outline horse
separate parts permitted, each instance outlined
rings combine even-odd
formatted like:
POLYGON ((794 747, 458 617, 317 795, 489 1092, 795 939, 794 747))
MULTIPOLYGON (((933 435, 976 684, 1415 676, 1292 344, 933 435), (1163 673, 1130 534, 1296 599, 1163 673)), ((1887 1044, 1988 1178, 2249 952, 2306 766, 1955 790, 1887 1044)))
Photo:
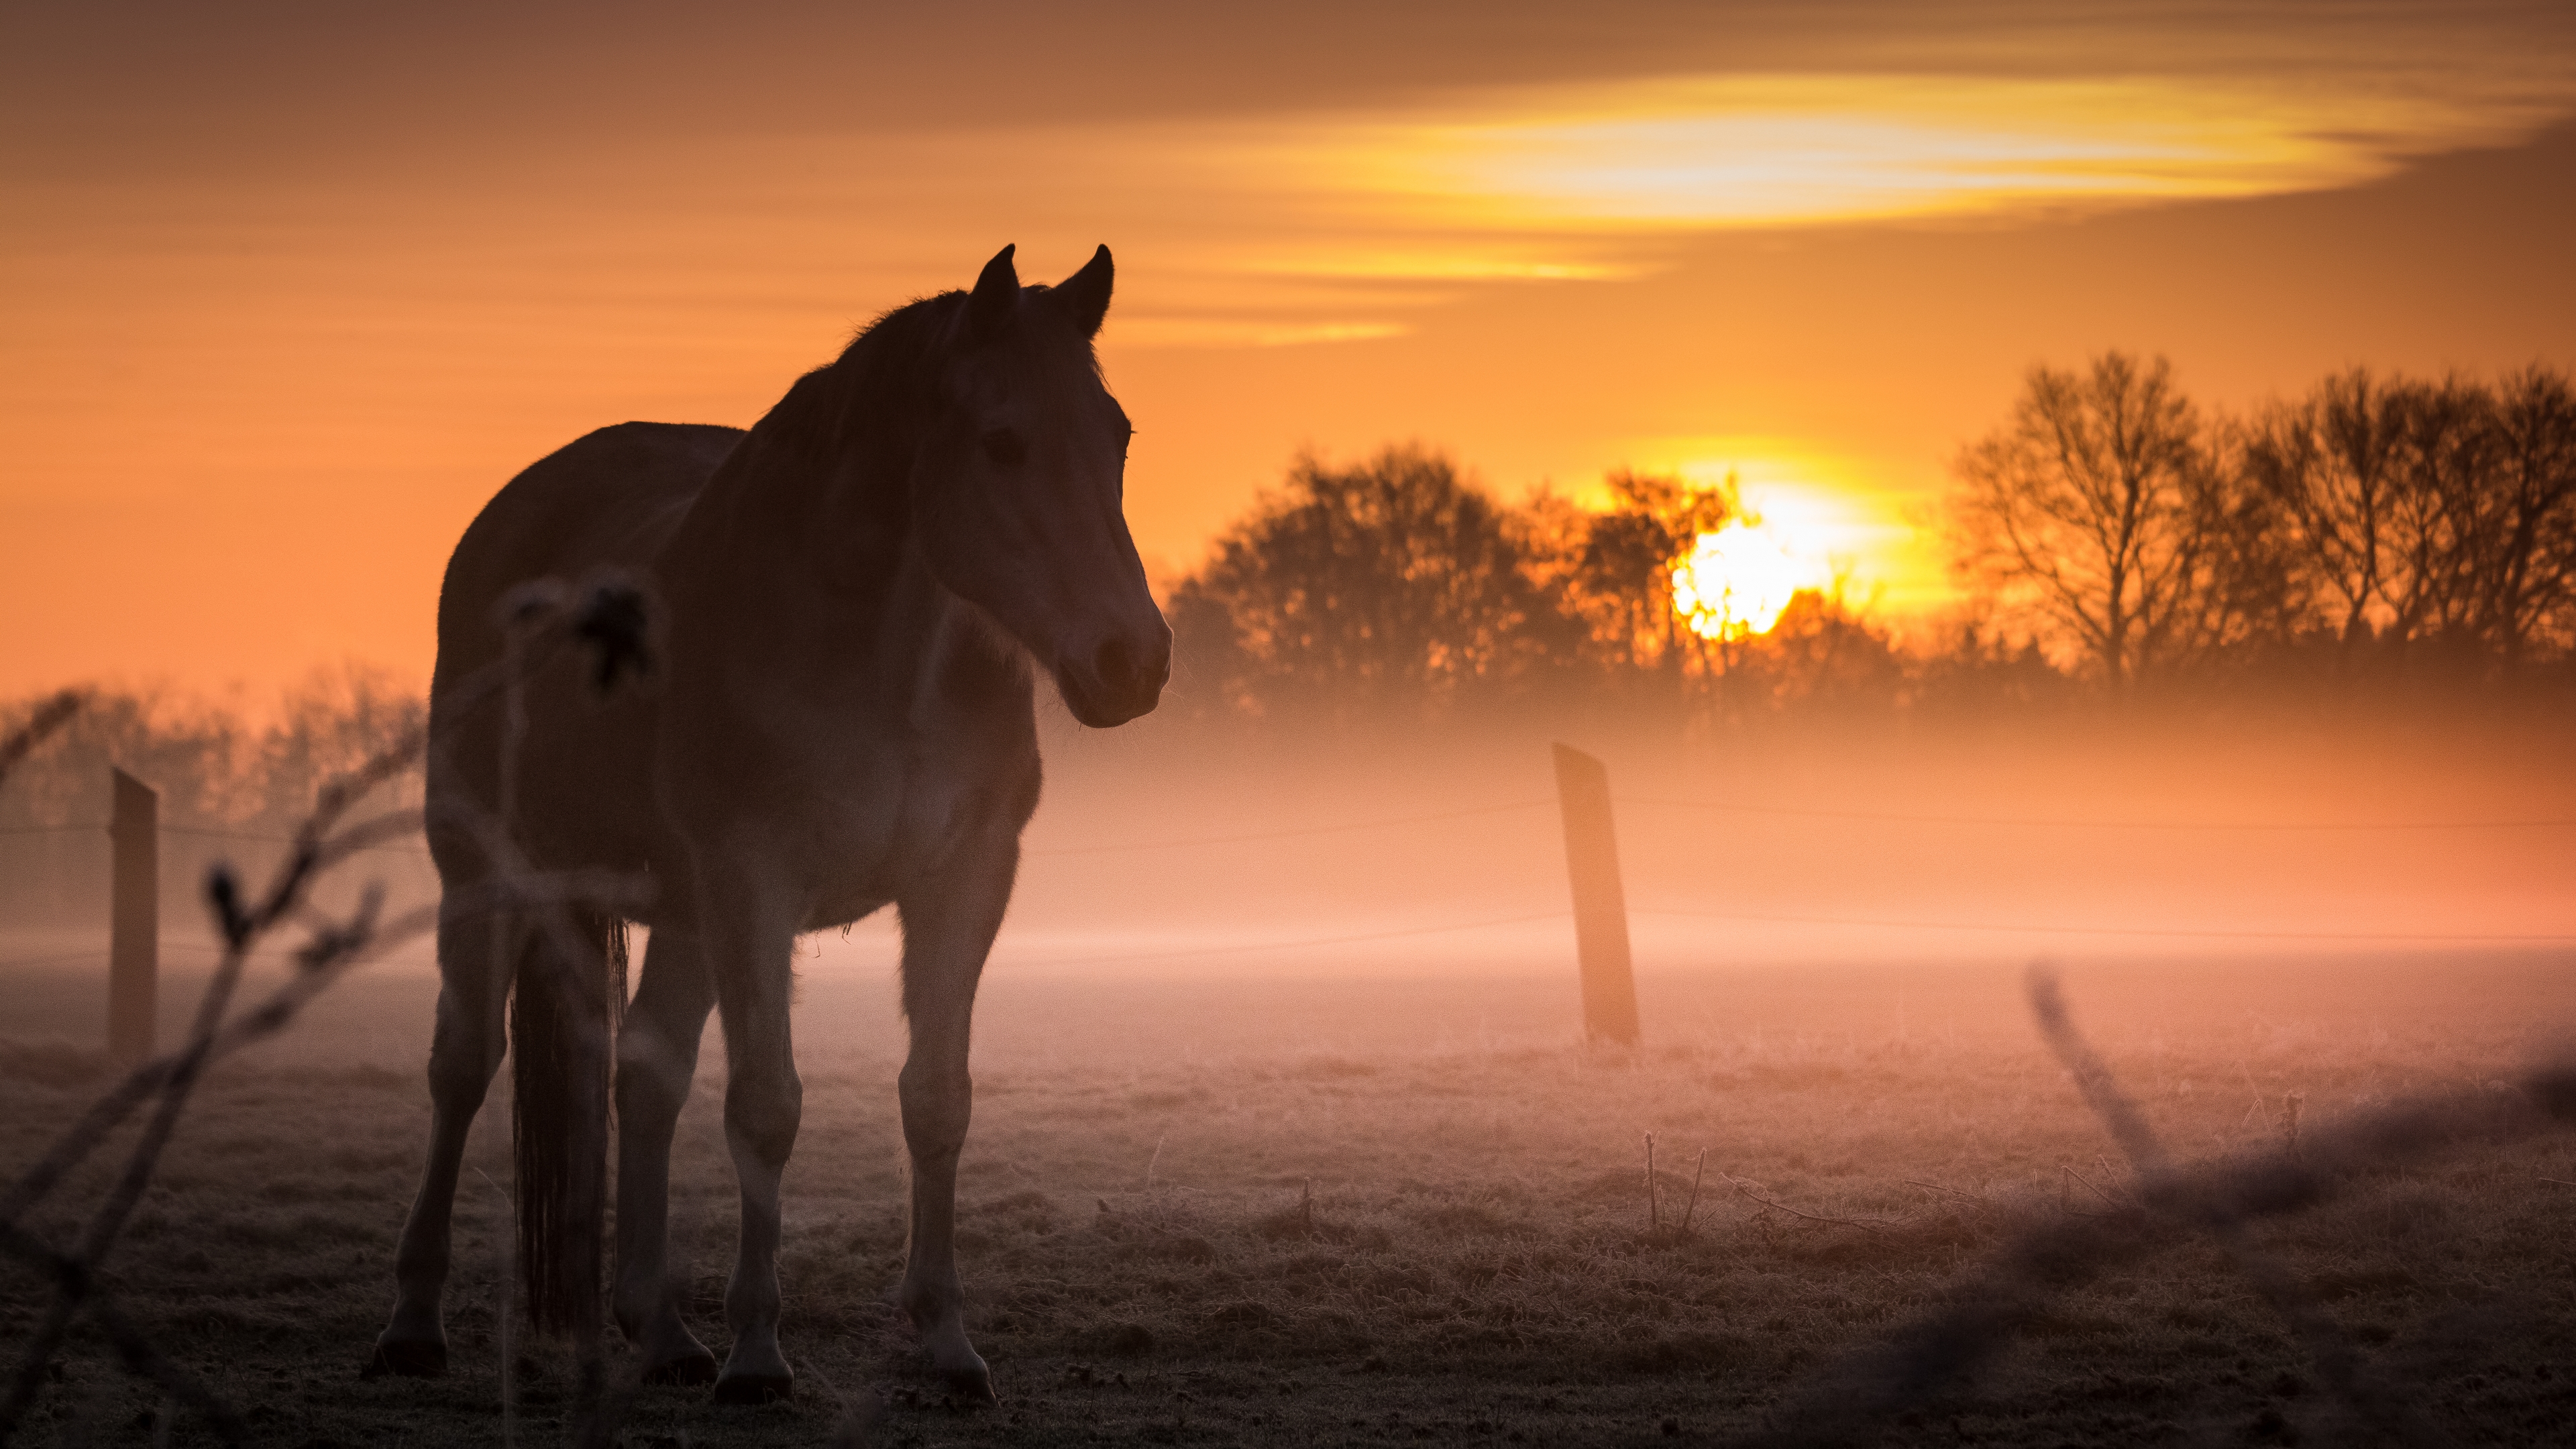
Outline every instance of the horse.
POLYGON ((748 429, 630 422, 591 433, 519 473, 482 509, 453 552, 439 599, 426 817, 442 886, 429 1155, 396 1259, 397 1300, 368 1367, 413 1376, 442 1372, 451 1211, 467 1132, 509 1043, 516 1097, 519 1269, 535 1324, 597 1341, 604 1295, 648 1382, 711 1383, 719 1402, 757 1402, 791 1394, 794 1376, 777 1343, 781 1179, 797 1132, 802 1095, 789 1032, 794 937, 897 908, 908 1050, 897 1088, 911 1169, 908 1250, 899 1296, 935 1369, 962 1398, 991 1401, 991 1373, 968 1339, 954 1254, 955 1180, 970 1114, 969 1027, 979 976, 1013 890, 1022 831, 1041 795, 1035 669, 1084 726, 1110 728, 1152 711, 1169 676, 1170 641, 1122 514, 1129 420, 1105 385, 1093 348, 1113 291, 1107 247, 1057 286, 1021 286, 1006 246, 973 285, 889 311, 748 429), (738 1256, 723 1304, 733 1343, 722 1365, 686 1325, 666 1264, 668 1153, 710 1009, 719 1013, 729 1068, 723 1117, 742 1202, 738 1256), (506 711, 465 685, 510 659, 513 588, 607 568, 640 578, 655 610, 651 688, 601 697, 571 672, 534 669, 506 711), (549 932, 484 905, 512 871, 615 871, 651 881, 651 900, 549 932), (600 1284, 611 1051, 618 1156, 614 1287, 600 1284), (627 919, 651 929, 632 1003, 623 998, 627 919))

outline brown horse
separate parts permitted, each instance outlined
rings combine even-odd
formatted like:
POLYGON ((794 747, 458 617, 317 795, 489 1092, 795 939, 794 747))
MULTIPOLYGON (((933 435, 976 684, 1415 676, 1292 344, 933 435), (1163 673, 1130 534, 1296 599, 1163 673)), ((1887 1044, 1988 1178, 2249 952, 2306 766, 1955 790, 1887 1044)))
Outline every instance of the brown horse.
POLYGON ((900 1297, 939 1371, 964 1394, 989 1398, 991 1379, 965 1334, 953 1243, 955 1175, 970 1115, 969 1026, 978 978, 1014 885, 1020 833, 1040 797, 1031 660, 1085 725, 1111 727, 1154 709, 1168 673, 1170 635, 1151 597, 1121 510, 1128 419, 1102 383, 1092 346, 1112 294, 1107 248, 1058 287, 1020 286, 1006 246, 972 289, 920 300, 878 319, 832 364, 805 375, 753 429, 630 423, 588 435, 512 479, 464 534, 444 577, 432 698, 431 845, 449 900, 488 898, 512 848, 534 869, 650 873, 649 944, 632 1005, 622 999, 623 922, 601 915, 578 933, 495 925, 459 906, 441 922, 430 1159, 398 1253, 398 1299, 373 1363, 392 1372, 438 1373, 451 1208, 467 1131, 503 1055, 506 998, 518 1100, 521 1272, 539 1325, 598 1332, 611 1019, 619 1147, 615 1317, 653 1379, 713 1382, 720 1401, 784 1395, 793 1377, 777 1343, 780 1179, 798 1128, 801 1092, 789 1038, 793 938, 897 906, 910 1048, 898 1085, 912 1167, 910 1241, 900 1297), (659 602, 657 687, 601 701, 568 671, 537 671, 515 711, 466 705, 460 684, 505 656, 504 602, 523 581, 608 568, 641 576, 659 602), (709 1010, 720 1010, 730 1070, 724 1117, 741 1193, 740 1252, 724 1303, 734 1342, 722 1367, 684 1324, 666 1263, 668 1152, 709 1010))

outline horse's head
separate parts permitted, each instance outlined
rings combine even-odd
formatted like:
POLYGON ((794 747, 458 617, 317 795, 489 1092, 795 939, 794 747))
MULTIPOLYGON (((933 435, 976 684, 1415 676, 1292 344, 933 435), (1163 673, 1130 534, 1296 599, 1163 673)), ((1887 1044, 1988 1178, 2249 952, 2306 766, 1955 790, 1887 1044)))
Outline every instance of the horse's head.
POLYGON ((1111 297, 1113 260, 1104 245, 1086 265, 1056 288, 1020 286, 1009 246, 993 258, 956 314, 944 347, 941 405, 911 480, 919 538, 941 583, 990 614, 1046 666, 1074 716, 1090 727, 1115 726, 1153 710, 1169 673, 1171 635, 1151 596, 1122 512, 1123 472, 1131 425, 1100 377, 1092 346, 1111 297))

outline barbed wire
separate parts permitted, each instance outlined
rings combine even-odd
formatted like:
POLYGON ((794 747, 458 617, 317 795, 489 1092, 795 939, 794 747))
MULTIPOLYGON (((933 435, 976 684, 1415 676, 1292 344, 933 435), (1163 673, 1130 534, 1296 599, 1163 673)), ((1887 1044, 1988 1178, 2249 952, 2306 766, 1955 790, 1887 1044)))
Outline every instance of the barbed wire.
MULTIPOLYGON (((2207 939, 2314 940, 2351 943, 2472 944, 2576 944, 2576 934, 2416 933, 2320 932, 1973 923, 1636 908, 1629 915, 1804 925, 2084 936, 2207 939)), ((1574 912, 1562 910, 1345 934, 1225 943, 1148 951, 998 961, 1004 968, 1100 964, 1307 949, 1570 919, 1574 912)))
MULTIPOLYGON (((111 953, 103 946, 80 951, 45 957, 0 959, 0 970, 29 969, 80 962, 105 962, 111 953)), ((157 944, 160 951, 184 951, 220 956, 224 948, 207 943, 164 941, 157 944)), ((434 959, 408 956, 378 955, 371 958, 371 963, 431 967, 437 965, 434 959)))
POLYGON ((2029 934, 2191 939, 2306 940, 2357 943, 2480 944, 2576 944, 2576 933, 2471 933, 2314 931, 2305 930, 2112 926, 2083 924, 2047 924, 1943 921, 1918 919, 1842 917, 1687 909, 1631 907, 1631 915, 1821 926, 2029 934))
POLYGON ((1207 955, 1300 949, 1458 932, 1571 918, 1571 909, 1343 935, 1286 940, 1234 943, 1149 952, 1004 962, 1008 966, 1047 966, 1190 958, 1207 955))
MULTIPOLYGON (((1837 810, 1621 795, 1613 797, 1622 804, 1795 818, 1957 826, 2111 830, 2302 833, 2576 829, 2576 817, 2432 821, 2251 821, 2111 819, 2072 817, 2024 817, 1837 810)), ((1376 830, 1552 807, 1559 802, 1551 797, 1376 819, 1248 832, 1026 848, 1023 855, 1049 857, 1196 847, 1376 830)), ((213 827, 161 825, 165 833, 290 843, 292 836, 213 827)), ((0 827, 0 837, 107 831, 111 826, 103 822, 0 827)))
POLYGON ((1355 832, 1521 811, 1552 806, 1557 802, 1552 798, 1517 801, 1448 811, 1317 826, 1209 836, 1181 837, 1147 841, 1103 843, 1085 846, 1025 849, 1024 856, 1066 856, 1136 850, 1149 850, 1247 842, 1355 832))
POLYGON ((1624 804, 1760 815, 1894 823, 1972 826, 2149 831, 2282 832, 2460 831, 2576 828, 2576 817, 2543 817, 2504 819, 2431 821, 2273 821, 2167 820, 1999 816, 1837 810, 1621 795, 1613 797, 1624 804))
MULTIPOLYGON (((252 840, 290 845, 296 842, 293 835, 208 827, 161 824, 155 827, 159 833, 236 840, 252 840)), ((0 836, 27 836, 87 833, 104 834, 113 829, 109 823, 0 827, 0 836)), ((380 843, 360 848, 370 851, 412 856, 425 860, 431 859, 430 852, 423 846, 380 843)))
MULTIPOLYGON (((2076 923, 2045 924, 1835 916, 1631 906, 1628 916, 1841 928, 1924 930, 1982 933, 2204 940, 2317 941, 2353 944, 2472 945, 2576 945, 2576 933, 2357 932, 2264 929, 2135 927, 2076 923)), ((999 961, 1005 967, 1087 965, 1293 950, 1468 931, 1572 918, 1570 908, 1550 911, 1323 936, 1229 942, 1147 951, 999 961)), ((106 958, 103 947, 53 956, 0 959, 0 970, 37 968, 106 958)), ((163 943, 162 948, 219 952, 219 948, 199 943, 163 943)), ((404 964, 435 964, 411 959, 404 964)))

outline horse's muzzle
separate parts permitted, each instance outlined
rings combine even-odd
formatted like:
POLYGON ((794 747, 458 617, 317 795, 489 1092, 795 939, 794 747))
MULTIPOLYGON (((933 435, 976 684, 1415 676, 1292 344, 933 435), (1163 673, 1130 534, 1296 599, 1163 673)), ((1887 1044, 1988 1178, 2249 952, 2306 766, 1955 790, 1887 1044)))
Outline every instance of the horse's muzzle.
POLYGON ((1055 670, 1056 682, 1069 709, 1081 723, 1094 728, 1111 728, 1153 711, 1170 673, 1170 643, 1167 631, 1142 647, 1119 635, 1105 640, 1086 658, 1069 659, 1055 670))

